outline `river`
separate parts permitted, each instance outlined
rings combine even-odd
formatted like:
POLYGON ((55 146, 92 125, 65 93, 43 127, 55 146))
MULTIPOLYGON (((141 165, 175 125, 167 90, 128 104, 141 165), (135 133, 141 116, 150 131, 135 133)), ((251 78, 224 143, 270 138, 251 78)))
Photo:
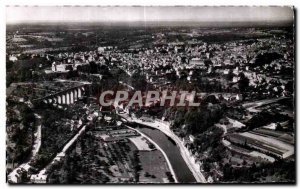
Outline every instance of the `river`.
POLYGON ((174 141, 159 130, 152 128, 147 127, 137 124, 135 124, 135 128, 148 136, 155 142, 159 145, 166 154, 167 155, 176 175, 179 183, 192 183, 196 182, 196 180, 181 155, 179 148, 174 141))

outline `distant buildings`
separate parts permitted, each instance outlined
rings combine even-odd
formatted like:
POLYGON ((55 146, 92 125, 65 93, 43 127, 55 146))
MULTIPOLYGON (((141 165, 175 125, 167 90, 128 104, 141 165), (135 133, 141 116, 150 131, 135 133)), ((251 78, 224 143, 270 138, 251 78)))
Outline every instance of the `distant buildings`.
POLYGON ((189 62, 189 66, 191 66, 193 68, 200 68, 198 69, 202 68, 205 68, 204 60, 202 60, 199 58, 192 58, 189 62))
POLYGON ((67 69, 66 71, 67 64, 58 64, 55 62, 53 62, 52 67, 52 71, 55 72, 67 72, 67 69))

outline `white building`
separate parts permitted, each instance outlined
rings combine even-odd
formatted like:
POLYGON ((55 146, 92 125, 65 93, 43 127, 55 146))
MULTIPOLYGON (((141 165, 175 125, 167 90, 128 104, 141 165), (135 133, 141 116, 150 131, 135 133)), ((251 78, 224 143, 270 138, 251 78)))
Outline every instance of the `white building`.
POLYGON ((55 72, 66 72, 69 70, 66 70, 66 68, 68 64, 58 64, 55 62, 53 62, 52 65, 52 71, 55 72))
POLYGON ((31 182, 34 183, 41 183, 42 184, 47 183, 47 175, 42 175, 36 174, 38 175, 32 175, 30 179, 31 182))
POLYGON ((16 56, 12 55, 9 56, 9 61, 10 61, 14 62, 18 60, 18 58, 16 56))

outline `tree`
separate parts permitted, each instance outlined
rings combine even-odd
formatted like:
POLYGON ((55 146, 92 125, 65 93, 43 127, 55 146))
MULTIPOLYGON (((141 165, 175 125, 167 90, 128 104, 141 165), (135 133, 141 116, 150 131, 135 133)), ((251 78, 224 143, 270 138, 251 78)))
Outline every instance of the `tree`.
POLYGON ((27 171, 23 170, 22 169, 21 178, 21 182, 24 183, 28 182, 30 180, 28 176, 27 171))
POLYGON ((238 82, 239 89, 241 92, 245 92, 249 86, 249 79, 245 76, 243 72, 242 71, 239 75, 240 78, 238 82))
POLYGON ((234 75, 233 71, 234 70, 230 69, 228 75, 227 76, 227 80, 231 81, 233 79, 234 75))
POLYGON ((144 176, 146 177, 150 177, 150 174, 147 172, 145 172, 144 176))

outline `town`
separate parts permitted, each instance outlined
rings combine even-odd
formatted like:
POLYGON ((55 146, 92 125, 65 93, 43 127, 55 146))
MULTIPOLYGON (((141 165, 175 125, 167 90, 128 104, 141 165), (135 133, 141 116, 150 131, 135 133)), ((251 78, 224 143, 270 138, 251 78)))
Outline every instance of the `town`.
POLYGON ((151 25, 147 26, 106 25, 102 23, 93 23, 89 25, 67 24, 17 24, 7 25, 6 48, 6 118, 6 173, 8 183, 98 184, 110 183, 295 183, 295 93, 294 89, 295 71, 295 44, 292 26, 234 27, 160 26, 151 25))

